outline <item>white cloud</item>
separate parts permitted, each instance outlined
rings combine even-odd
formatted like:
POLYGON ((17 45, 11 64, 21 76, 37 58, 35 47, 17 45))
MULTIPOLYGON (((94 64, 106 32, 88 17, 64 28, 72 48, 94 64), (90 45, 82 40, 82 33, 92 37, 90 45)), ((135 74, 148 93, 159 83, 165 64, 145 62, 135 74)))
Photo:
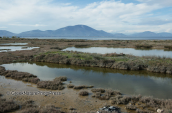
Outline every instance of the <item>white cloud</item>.
POLYGON ((45 26, 47 25, 36 24, 32 25, 26 24, 10 24, 8 25, 17 26, 30 26, 37 27, 41 26, 45 26))
MULTIPOLYGON (((8 30, 16 32, 20 32, 28 30, 32 30, 36 27, 41 30, 47 30, 51 29, 54 30, 63 27, 71 25, 84 24, 99 30, 111 31, 130 32, 153 30, 159 31, 158 30, 157 26, 141 25, 136 24, 140 23, 142 18, 145 17, 150 16, 149 12, 162 8, 159 4, 154 4, 150 5, 146 2, 142 3, 143 1, 139 4, 129 3, 126 4, 121 2, 112 0, 110 1, 95 2, 87 5, 87 6, 81 8, 77 6, 73 6, 69 3, 51 3, 55 0, 0 0, 0 13, 1 17, 0 20, 0 24, 4 26, 9 25, 9 29, 8 30), (18 25, 21 29, 15 29, 18 25), (21 23, 15 23, 19 21, 21 23), (19 24, 24 23, 26 24, 19 24)), ((165 31, 171 27, 165 24, 161 30, 165 31)))
POLYGON ((138 1, 149 4, 149 5, 156 4, 157 4, 164 7, 165 6, 172 6, 172 0, 136 0, 138 1))
POLYGON ((1 28, 8 28, 6 27, 0 27, 1 28))

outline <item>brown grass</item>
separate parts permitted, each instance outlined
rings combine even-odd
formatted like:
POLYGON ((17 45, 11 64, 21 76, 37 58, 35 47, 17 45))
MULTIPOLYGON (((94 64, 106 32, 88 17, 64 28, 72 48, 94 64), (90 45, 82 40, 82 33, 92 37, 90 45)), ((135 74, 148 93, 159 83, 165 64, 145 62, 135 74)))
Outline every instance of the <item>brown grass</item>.
POLYGON ((68 84, 67 87, 69 88, 73 88, 75 86, 72 84, 68 84))
POLYGON ((105 91, 105 89, 93 89, 90 91, 95 92, 99 92, 104 93, 105 91))
POLYGON ((90 94, 86 91, 82 91, 78 94, 81 96, 88 96, 90 94))
POLYGON ((19 105, 15 104, 15 102, 11 100, 7 101, 6 99, 0 99, 0 113, 8 112, 19 109, 20 108, 19 105))
POLYGON ((95 87, 93 86, 88 86, 83 85, 79 86, 74 86, 73 89, 77 89, 80 90, 78 89, 90 88, 95 87))
POLYGON ((37 83, 37 87, 39 88, 43 88, 47 89, 58 90, 56 89, 60 90, 64 89, 63 84, 62 82, 67 80, 67 78, 65 77, 58 77, 56 78, 52 81, 41 81, 37 83))
POLYGON ((135 48, 147 48, 148 49, 154 47, 152 45, 142 44, 139 44, 135 45, 135 48))

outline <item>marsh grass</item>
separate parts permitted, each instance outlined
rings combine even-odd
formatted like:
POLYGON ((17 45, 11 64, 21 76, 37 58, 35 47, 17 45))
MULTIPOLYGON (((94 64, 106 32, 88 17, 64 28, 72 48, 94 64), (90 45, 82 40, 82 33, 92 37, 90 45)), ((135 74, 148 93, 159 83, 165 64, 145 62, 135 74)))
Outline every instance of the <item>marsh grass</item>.
POLYGON ((88 96, 89 95, 88 91, 82 91, 78 94, 81 96, 88 96))
POLYGON ((6 99, 1 99, 0 97, 0 113, 4 113, 8 112, 19 109, 20 108, 19 105, 17 105, 14 101, 10 100, 7 101, 6 99))
POLYGON ((167 45, 163 47, 166 49, 172 49, 172 46, 170 45, 171 46, 167 45))
POLYGON ((149 49, 153 47, 152 45, 144 44, 139 44, 135 45, 135 48, 144 48, 149 49))
POLYGON ((64 89, 63 83, 62 82, 67 80, 67 78, 65 77, 58 77, 56 78, 52 81, 40 81, 37 83, 37 87, 40 88, 42 88, 54 90, 60 90, 64 89))

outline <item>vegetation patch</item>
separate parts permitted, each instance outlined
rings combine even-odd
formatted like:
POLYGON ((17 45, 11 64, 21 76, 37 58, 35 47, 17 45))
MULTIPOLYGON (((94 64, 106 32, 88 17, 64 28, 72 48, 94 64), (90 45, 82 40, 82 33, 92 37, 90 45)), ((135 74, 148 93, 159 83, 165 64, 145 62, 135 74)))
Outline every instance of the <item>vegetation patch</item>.
POLYGON ((74 86, 73 89, 77 89, 78 90, 86 88, 93 88, 95 86, 88 86, 82 85, 80 86, 74 86))
POLYGON ((62 50, 64 48, 56 47, 52 47, 49 49, 53 49, 62 50))
POLYGON ((127 105, 125 108, 128 110, 136 110, 138 108, 136 106, 132 105, 127 105))
POLYGON ((172 49, 172 46, 167 46, 169 45, 163 47, 166 49, 172 49))
POLYGON ((0 97, 0 113, 3 113, 12 111, 16 110, 20 108, 20 106, 15 103, 15 102, 11 100, 7 101, 6 99, 1 99, 0 97))
POLYGON ((105 89, 91 89, 91 91, 95 93, 96 92, 104 93, 105 91, 105 89))
POLYGON ((88 96, 90 94, 86 91, 82 91, 78 94, 81 96, 88 96))
POLYGON ((54 90, 60 90, 64 89, 63 83, 62 82, 67 80, 67 78, 65 77, 58 77, 56 78, 52 81, 41 81, 37 83, 37 87, 40 88, 42 88, 54 90))
POLYGON ((99 98, 97 99, 104 100, 108 100, 112 97, 115 96, 120 95, 122 94, 118 91, 109 90, 99 89, 92 89, 91 91, 95 93, 92 97, 99 98))
POLYGON ((69 88, 73 88, 75 86, 72 84, 68 84, 67 87, 69 88))
POLYGON ((74 46, 77 48, 83 48, 90 47, 92 45, 88 44, 78 44, 74 46))
POLYGON ((148 49, 154 47, 152 45, 142 44, 139 44, 135 45, 135 48, 144 48, 148 49))

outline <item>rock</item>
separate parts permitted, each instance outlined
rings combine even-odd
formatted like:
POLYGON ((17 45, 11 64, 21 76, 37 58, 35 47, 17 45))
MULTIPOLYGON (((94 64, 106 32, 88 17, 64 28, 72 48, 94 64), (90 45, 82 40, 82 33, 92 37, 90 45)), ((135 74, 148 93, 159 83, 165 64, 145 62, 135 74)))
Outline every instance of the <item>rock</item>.
POLYGON ((117 111, 116 112, 118 113, 119 111, 120 110, 116 107, 112 106, 108 107, 104 107, 99 109, 101 111, 97 111, 97 113, 100 113, 104 111, 109 112, 117 111))
POLYGON ((162 109, 157 109, 157 113, 163 113, 165 111, 162 109))

